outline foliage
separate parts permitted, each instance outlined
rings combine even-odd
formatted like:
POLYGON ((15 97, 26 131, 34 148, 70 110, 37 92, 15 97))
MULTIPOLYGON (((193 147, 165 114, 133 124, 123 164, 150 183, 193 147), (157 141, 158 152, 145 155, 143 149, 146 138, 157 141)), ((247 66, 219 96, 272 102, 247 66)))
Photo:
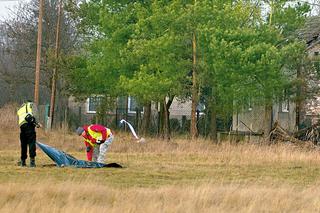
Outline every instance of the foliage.
POLYGON ((105 94, 116 96, 121 94, 135 96, 142 102, 153 101, 161 101, 166 97, 173 96, 187 99, 191 97, 192 43, 192 34, 196 34, 197 54, 197 70, 198 76, 196 80, 200 86, 201 95, 200 100, 209 108, 215 105, 218 114, 223 115, 228 118, 235 108, 240 109, 249 102, 262 105, 273 102, 283 95, 283 90, 295 86, 294 76, 306 57, 303 43, 297 40, 296 30, 303 25, 306 15, 310 8, 307 4, 295 4, 288 0, 274 1, 263 1, 263 5, 258 1, 222 1, 218 0, 188 1, 179 0, 171 1, 158 0, 154 1, 110 1, 85 1, 80 6, 77 14, 81 18, 79 28, 89 37, 79 60, 84 62, 85 67, 79 67, 79 72, 83 77, 79 79, 76 75, 78 71, 70 72, 75 76, 72 82, 81 92, 84 84, 86 94, 94 93, 105 94), (265 5, 269 10, 263 9, 265 5))

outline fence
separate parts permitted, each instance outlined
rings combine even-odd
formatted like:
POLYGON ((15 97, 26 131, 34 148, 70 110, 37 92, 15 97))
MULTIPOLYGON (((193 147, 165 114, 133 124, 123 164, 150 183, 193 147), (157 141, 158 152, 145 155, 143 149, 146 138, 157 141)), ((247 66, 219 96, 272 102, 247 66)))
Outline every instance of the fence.
MULTIPOLYGON (((143 112, 141 115, 134 113, 128 113, 128 108, 118 108, 114 110, 114 112, 105 113, 98 118, 97 114, 87 113, 84 106, 80 106, 77 108, 69 108, 67 104, 61 104, 56 107, 54 116, 53 128, 63 128, 68 129, 71 131, 75 130, 77 127, 85 124, 98 123, 105 125, 115 130, 126 130, 124 126, 120 125, 120 120, 124 119, 131 123, 139 134, 140 129, 143 117, 143 112)), ((0 108, 1 112, 0 116, 3 128, 13 128, 17 127, 17 117, 16 112, 19 107, 20 106, 14 103, 12 104, 7 104, 0 108)), ((242 141, 244 137, 241 133, 241 129, 234 132, 230 130, 232 118, 217 118, 217 125, 220 139, 229 138, 236 138, 242 141)), ((173 118, 173 115, 170 120, 171 135, 184 134, 188 134, 190 129, 190 118, 187 116, 182 116, 178 118, 173 118)), ((210 122, 209 115, 203 113, 197 115, 197 123, 198 131, 200 136, 207 136, 210 132, 210 122)), ((159 114, 156 110, 151 113, 151 119, 150 124, 148 127, 148 132, 154 135, 159 135, 159 114)), ((38 105, 38 121, 45 127, 47 127, 49 111, 49 105, 38 105)), ((247 129, 252 129, 251 126, 242 121, 243 117, 237 116, 233 125, 241 124, 247 129)), ((250 112, 245 118, 250 121, 256 121, 255 119, 262 120, 250 112)), ((255 136, 255 132, 251 130, 248 135, 250 141, 255 136)), ((236 125, 233 130, 237 129, 236 125)))
MULTIPOLYGON (((62 122, 66 123, 70 129, 74 129, 79 126, 86 124, 95 123, 99 123, 107 126, 113 129, 120 130, 125 130, 124 126, 120 125, 120 120, 124 119, 132 124, 138 133, 139 133, 141 126, 143 117, 143 113, 139 114, 131 112, 129 113, 127 108, 117 108, 112 112, 101 114, 86 113, 85 107, 81 106, 76 107, 78 108, 67 109, 58 122, 62 122)), ((172 134, 185 134, 189 133, 190 129, 190 116, 183 115, 185 116, 176 117, 172 116, 170 119, 170 128, 172 134)), ((197 125, 200 135, 205 136, 209 135, 210 129, 210 122, 209 117, 205 113, 197 114, 197 125)), ((151 116, 150 124, 147 131, 154 135, 159 134, 159 111, 152 111, 151 116)), ((229 131, 231 123, 231 117, 227 118, 217 118, 217 124, 218 130, 223 131, 229 131)))

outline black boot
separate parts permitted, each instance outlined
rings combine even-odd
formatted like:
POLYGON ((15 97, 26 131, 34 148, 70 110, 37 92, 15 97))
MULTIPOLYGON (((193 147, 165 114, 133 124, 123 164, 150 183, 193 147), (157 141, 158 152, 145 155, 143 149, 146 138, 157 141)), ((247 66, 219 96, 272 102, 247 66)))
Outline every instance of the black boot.
POLYGON ((35 160, 35 158, 30 158, 30 167, 36 167, 35 160))
POLYGON ((18 166, 25 167, 26 165, 26 161, 25 160, 21 160, 18 162, 18 166))

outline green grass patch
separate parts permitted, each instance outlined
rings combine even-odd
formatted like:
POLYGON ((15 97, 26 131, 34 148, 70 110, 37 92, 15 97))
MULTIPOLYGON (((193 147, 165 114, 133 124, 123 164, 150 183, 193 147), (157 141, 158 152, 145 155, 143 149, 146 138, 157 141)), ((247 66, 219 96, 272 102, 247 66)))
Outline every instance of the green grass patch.
MULTIPOLYGON (((125 167, 121 169, 115 168, 92 169, 62 168, 51 166, 54 162, 38 149, 37 164, 37 168, 21 168, 16 165, 19 158, 19 151, 10 151, 0 151, 0 181, 3 183, 19 183, 47 181, 49 179, 57 183, 69 180, 80 183, 85 180, 97 182, 103 185, 111 185, 117 187, 156 187, 168 185, 195 185, 206 182, 217 183, 246 183, 250 182, 258 184, 280 184, 284 183, 301 186, 308 186, 320 181, 320 171, 318 162, 313 163, 302 161, 297 161, 279 162, 279 163, 259 161, 245 162, 241 161, 240 163, 220 160, 202 154, 178 153, 108 153, 107 163, 115 162, 119 163, 125 167)), ((80 159, 85 157, 85 152, 72 152, 71 154, 80 159)))

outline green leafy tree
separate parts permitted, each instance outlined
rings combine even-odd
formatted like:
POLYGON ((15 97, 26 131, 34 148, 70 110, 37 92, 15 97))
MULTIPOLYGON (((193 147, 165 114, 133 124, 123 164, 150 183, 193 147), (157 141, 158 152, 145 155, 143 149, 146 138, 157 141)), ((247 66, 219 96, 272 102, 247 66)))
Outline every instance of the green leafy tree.
MULTIPOLYGON (((83 94, 107 94, 114 97, 121 95, 130 95, 135 97, 146 106, 150 107, 151 100, 160 103, 162 134, 165 138, 170 138, 169 109, 174 97, 192 99, 193 106, 197 104, 199 97, 206 104, 211 122, 211 137, 216 140, 216 126, 217 114, 231 115, 234 110, 243 106, 248 100, 266 107, 265 123, 269 125, 272 103, 282 95, 282 90, 291 84, 288 72, 296 69, 289 64, 295 59, 303 55, 303 48, 294 38, 294 32, 303 23, 308 7, 303 4, 287 4, 291 1, 265 1, 270 7, 270 13, 264 16, 261 1, 227 1, 217 0, 189 1, 178 0, 170 1, 158 0, 154 1, 91 1, 81 4, 79 9, 74 14, 80 18, 79 28, 85 35, 86 44, 80 56, 76 56, 71 61, 72 70, 68 75, 74 92, 79 90, 83 94)), ((266 127, 265 134, 270 131, 266 127)), ((194 111, 191 116, 195 118, 194 111)))
MULTIPOLYGON (((297 30, 303 26, 306 19, 306 16, 310 9, 309 5, 306 3, 295 3, 295 1, 284 1, 286 0, 276 1, 271 0, 266 2, 270 7, 270 11, 268 15, 267 23, 270 30, 274 30, 278 32, 277 40, 273 41, 273 45, 279 49, 279 52, 283 52, 288 53, 286 46, 287 47, 293 46, 297 46, 300 44, 294 44, 297 42, 295 38, 297 38, 297 30)), ((270 125, 272 117, 272 99, 266 96, 265 113, 265 129, 264 127, 265 136, 268 136, 271 129, 270 125)), ((280 68, 284 73, 283 73, 286 77, 288 74, 287 70, 288 66, 288 61, 290 64, 290 60, 286 60, 289 55, 294 55, 299 57, 297 58, 306 59, 304 52, 305 52, 301 47, 296 49, 300 52, 294 51, 287 55, 280 53, 285 58, 282 61, 280 68)), ((291 66, 291 70, 296 71, 296 78, 301 80, 300 70, 303 63, 301 60, 297 60, 302 62, 295 67, 291 66)), ((296 102, 297 108, 296 114, 299 114, 301 103, 300 101, 296 102)), ((299 95, 299 90, 301 89, 297 89, 297 94, 299 95)), ((299 118, 298 121, 299 124, 299 118)))
POLYGON ((155 1, 150 5, 143 7, 146 5, 139 5, 136 7, 138 16, 133 36, 128 43, 125 56, 126 60, 134 67, 134 72, 133 76, 123 75, 121 79, 121 87, 126 89, 129 94, 133 95, 143 102, 150 102, 148 101, 160 102, 160 113, 161 119, 160 126, 160 131, 162 136, 168 139, 170 138, 169 109, 174 97, 181 96, 186 93, 186 87, 189 81, 188 74, 191 71, 190 56, 191 49, 188 49, 188 43, 190 43, 190 38, 186 36, 183 25, 179 20, 183 12, 183 4, 176 2, 155 1))
MULTIPOLYGON (((130 37, 133 33, 133 27, 135 20, 134 4, 126 1, 90 1, 88 2, 82 2, 78 7, 71 2, 68 6, 69 11, 73 14, 74 19, 81 19, 77 26, 84 40, 84 44, 80 52, 66 58, 65 63, 69 69, 65 75, 70 85, 69 92, 79 98, 87 97, 93 94, 105 95, 109 100, 125 94, 123 89, 119 89, 120 75, 130 75, 132 67, 128 67, 126 62, 122 60, 122 54, 130 37)), ((103 111, 108 110, 100 106, 99 109, 103 111)))

